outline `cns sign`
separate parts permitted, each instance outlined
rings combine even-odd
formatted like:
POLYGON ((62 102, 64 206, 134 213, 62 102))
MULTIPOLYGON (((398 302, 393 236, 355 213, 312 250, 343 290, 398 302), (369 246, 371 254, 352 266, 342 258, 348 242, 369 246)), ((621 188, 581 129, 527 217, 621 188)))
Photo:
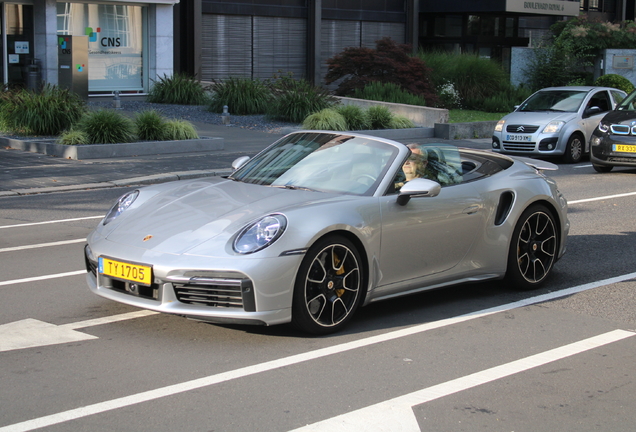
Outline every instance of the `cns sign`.
POLYGON ((97 27, 94 31, 92 27, 87 27, 85 33, 89 38, 90 42, 99 42, 100 45, 105 48, 114 47, 121 47, 121 37, 103 37, 100 35, 101 31, 101 27, 97 27))

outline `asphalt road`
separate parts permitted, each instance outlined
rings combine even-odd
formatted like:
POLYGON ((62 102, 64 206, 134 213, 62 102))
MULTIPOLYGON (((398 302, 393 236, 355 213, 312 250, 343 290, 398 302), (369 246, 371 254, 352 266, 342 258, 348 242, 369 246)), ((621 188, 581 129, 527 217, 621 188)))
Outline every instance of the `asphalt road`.
POLYGON ((496 282, 459 286, 379 303, 364 307, 344 332, 326 337, 307 337, 287 327, 216 326, 143 311, 94 296, 86 287, 82 256, 83 240, 114 200, 128 189, 116 188, 0 198, 0 431, 246 431, 335 430, 476 431, 629 431, 636 422, 636 337, 636 225, 632 219, 636 208, 636 170, 617 169, 610 174, 595 174, 590 164, 564 165, 553 176, 570 202, 571 233, 567 255, 558 262, 548 283, 538 292, 515 292, 496 282))

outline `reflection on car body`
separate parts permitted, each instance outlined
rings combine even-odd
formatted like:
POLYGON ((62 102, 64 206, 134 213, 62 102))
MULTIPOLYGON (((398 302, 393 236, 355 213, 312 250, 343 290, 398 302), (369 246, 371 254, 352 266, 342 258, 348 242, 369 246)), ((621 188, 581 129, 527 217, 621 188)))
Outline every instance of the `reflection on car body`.
POLYGON ((566 201, 553 181, 540 171, 557 167, 547 162, 520 161, 501 155, 442 144, 423 145, 414 150, 394 141, 350 133, 304 131, 288 135, 249 160, 235 160, 236 171, 225 179, 217 177, 167 183, 137 189, 121 197, 88 238, 85 254, 89 288, 98 295, 135 306, 209 322, 272 325, 290 322, 308 333, 323 334, 342 329, 360 306, 387 298, 465 282, 506 278, 512 286, 524 289, 536 288, 546 280, 557 260, 564 254, 569 226, 566 201), (434 178, 417 178, 396 187, 405 177, 402 166, 415 151, 427 154, 436 173, 434 178))

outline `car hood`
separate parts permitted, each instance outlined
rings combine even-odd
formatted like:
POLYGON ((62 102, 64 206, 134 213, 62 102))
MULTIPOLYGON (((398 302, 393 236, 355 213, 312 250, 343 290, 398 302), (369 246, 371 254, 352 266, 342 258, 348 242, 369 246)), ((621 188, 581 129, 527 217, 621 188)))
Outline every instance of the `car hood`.
POLYGON ((551 121, 563 121, 567 123, 576 117, 576 113, 568 112, 542 111, 535 112, 515 112, 503 117, 507 124, 521 124, 542 125, 546 125, 551 121))
POLYGON ((631 121, 636 121, 636 111, 630 111, 614 110, 605 115, 602 121, 606 123, 618 124, 627 123, 631 124, 631 121))
POLYGON ((298 190, 289 190, 224 180, 220 181, 193 180, 182 182, 170 188, 142 188, 138 199, 145 199, 144 194, 152 195, 141 204, 128 210, 104 228, 110 231, 103 233, 110 242, 147 249, 162 253, 181 254, 221 234, 229 238, 248 223, 269 213, 280 212, 292 206, 328 199, 332 194, 298 190))

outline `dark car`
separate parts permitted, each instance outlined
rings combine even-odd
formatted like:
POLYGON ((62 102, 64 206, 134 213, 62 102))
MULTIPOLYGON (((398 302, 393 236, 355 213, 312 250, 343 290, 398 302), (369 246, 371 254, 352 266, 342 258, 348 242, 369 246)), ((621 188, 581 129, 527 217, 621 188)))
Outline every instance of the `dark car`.
POLYGON ((614 166, 621 166, 636 167, 636 91, 632 91, 623 101, 618 104, 616 108, 605 115, 593 133, 591 140, 591 147, 590 158, 595 170, 602 173, 611 171, 614 166))

